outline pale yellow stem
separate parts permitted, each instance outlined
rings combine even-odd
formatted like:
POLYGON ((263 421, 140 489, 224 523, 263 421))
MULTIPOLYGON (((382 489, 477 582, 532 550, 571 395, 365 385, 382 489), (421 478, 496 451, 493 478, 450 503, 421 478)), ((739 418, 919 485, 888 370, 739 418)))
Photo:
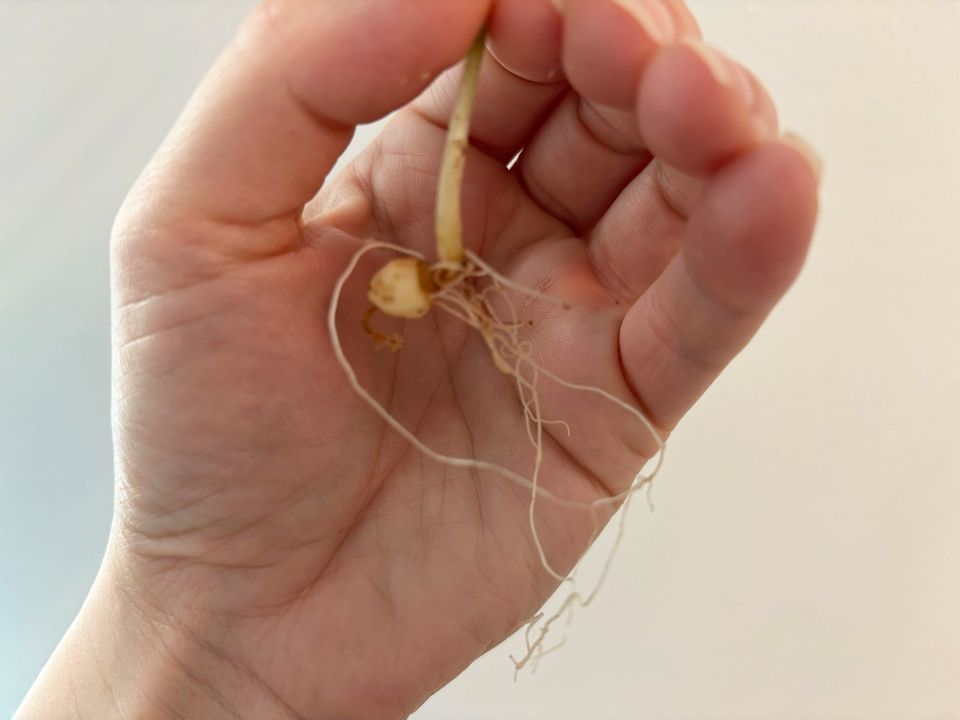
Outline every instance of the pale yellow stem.
POLYGON ((466 57, 462 81, 456 103, 449 124, 447 138, 441 168, 437 199, 435 228, 439 261, 460 263, 464 257, 461 193, 466 157, 466 151, 469 145, 469 126, 475 100, 477 83, 485 45, 485 31, 480 33, 466 57))

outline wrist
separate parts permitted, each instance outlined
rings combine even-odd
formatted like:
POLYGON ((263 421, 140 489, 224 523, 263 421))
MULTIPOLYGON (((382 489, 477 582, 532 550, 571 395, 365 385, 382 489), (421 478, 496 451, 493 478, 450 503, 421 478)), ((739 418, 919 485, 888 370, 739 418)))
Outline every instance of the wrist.
POLYGON ((141 599, 129 583, 121 551, 109 550, 96 580, 80 612, 15 715, 15 720, 93 720, 134 717, 144 720, 190 717, 259 718, 285 720, 294 714, 254 678, 203 639, 203 627, 190 627, 165 617, 141 599))

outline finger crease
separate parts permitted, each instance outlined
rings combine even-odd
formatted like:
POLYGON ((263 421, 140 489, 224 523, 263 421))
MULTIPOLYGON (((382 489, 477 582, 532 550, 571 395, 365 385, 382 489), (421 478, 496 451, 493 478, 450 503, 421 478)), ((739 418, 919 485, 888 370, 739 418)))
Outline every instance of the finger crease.
POLYGON ((674 195, 678 194, 672 182, 668 180, 665 169, 662 163, 656 162, 656 169, 654 182, 657 192, 664 206, 681 221, 686 221, 688 218, 688 214, 682 206, 682 202, 674 195))
POLYGON ((643 149, 636 142, 632 142, 616 129, 590 104, 581 98, 577 101, 575 109, 577 120, 585 132, 595 143, 612 152, 621 155, 635 156, 643 154, 643 149), (593 119, 588 121, 588 114, 593 119), (604 130, 600 130, 601 123, 604 130))

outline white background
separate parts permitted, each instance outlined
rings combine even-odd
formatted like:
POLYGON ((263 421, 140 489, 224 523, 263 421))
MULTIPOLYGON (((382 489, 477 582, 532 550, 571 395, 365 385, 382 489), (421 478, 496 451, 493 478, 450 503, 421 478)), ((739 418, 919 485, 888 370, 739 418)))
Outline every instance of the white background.
MULTIPOLYGON (((447 718, 960 719, 960 462, 958 448, 960 385, 960 2, 953 0, 701 0, 693 2, 710 40, 749 63, 770 86, 787 124, 808 136, 826 160, 822 218, 808 268, 769 324, 685 421, 675 438, 655 494, 655 514, 635 503, 625 549, 597 605, 576 617, 567 646, 514 685, 506 655, 518 647, 514 638, 479 661, 415 715, 418 720, 447 718)), ((97 569, 111 514, 107 238, 111 220, 126 191, 250 1, 0 0, 0 715, 10 714, 73 617, 97 569)))

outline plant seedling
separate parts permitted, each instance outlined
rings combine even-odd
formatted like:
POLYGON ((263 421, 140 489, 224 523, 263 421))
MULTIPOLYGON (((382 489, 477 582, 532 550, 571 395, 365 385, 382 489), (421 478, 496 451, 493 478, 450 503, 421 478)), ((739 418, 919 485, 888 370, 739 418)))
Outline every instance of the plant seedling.
POLYGON ((542 655, 562 645, 563 640, 549 648, 544 645, 549 632, 560 617, 571 618, 574 606, 586 607, 597 596, 623 535, 628 506, 636 491, 651 484, 662 463, 664 443, 657 429, 641 410, 602 389, 565 381, 538 362, 528 333, 534 321, 522 320, 512 299, 519 295, 569 311, 570 305, 563 300, 520 285, 501 274, 474 253, 464 248, 461 193, 469 139, 470 122, 486 39, 482 32, 466 56, 460 89, 448 128, 437 194, 435 228, 437 259, 430 262, 417 251, 387 242, 367 242, 358 249, 335 285, 328 316, 328 326, 334 352, 354 390, 389 426, 430 459, 443 464, 494 474, 521 485, 530 491, 528 519, 532 539, 544 570, 569 590, 563 601, 549 617, 540 611, 527 622, 524 655, 512 658, 517 673, 530 663, 533 670, 542 655), (403 338, 376 331, 373 320, 378 313, 403 320, 415 320, 439 310, 467 325, 481 337, 496 368, 512 379, 523 411, 526 434, 533 451, 533 469, 527 476, 498 464, 475 458, 446 456, 427 446, 399 421, 363 387, 344 352, 335 321, 344 287, 365 254, 377 249, 388 249, 400 255, 380 268, 370 281, 367 296, 371 305, 359 322, 374 342, 394 352, 402 350, 403 338), (540 485, 544 424, 554 424, 570 435, 570 425, 562 419, 545 419, 541 413, 539 386, 545 380, 573 390, 598 395, 641 421, 656 443, 657 452, 648 472, 640 472, 625 491, 587 503, 564 499, 540 485), (622 510, 612 547, 591 592, 584 594, 577 589, 575 571, 563 575, 552 566, 541 541, 536 520, 537 499, 574 510, 590 511, 594 520, 593 542, 602 526, 596 514, 599 509, 622 510))

